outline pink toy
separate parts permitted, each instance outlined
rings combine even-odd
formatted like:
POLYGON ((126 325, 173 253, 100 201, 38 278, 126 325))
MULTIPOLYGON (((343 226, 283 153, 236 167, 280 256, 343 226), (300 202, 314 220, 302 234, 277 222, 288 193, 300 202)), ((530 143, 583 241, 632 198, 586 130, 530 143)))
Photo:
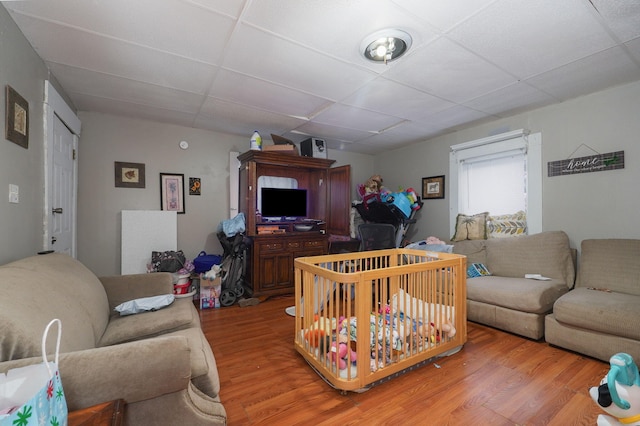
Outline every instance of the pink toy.
POLYGON ((337 363, 340 370, 343 370, 347 368, 347 362, 355 363, 357 357, 356 352, 350 349, 346 343, 339 343, 333 342, 330 350, 327 354, 327 356, 331 361, 332 365, 333 364, 337 363))

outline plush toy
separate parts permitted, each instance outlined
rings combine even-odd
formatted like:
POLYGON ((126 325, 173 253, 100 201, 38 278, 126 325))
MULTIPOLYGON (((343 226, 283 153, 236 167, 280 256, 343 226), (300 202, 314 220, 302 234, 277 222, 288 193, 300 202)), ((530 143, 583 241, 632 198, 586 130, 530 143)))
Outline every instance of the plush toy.
POLYGON ((383 180, 380 175, 373 175, 363 184, 359 184, 357 188, 360 196, 364 199, 369 199, 374 194, 378 194, 382 193, 386 191, 382 185, 383 180))
POLYGON ((610 369, 608 373, 601 381, 599 386, 590 388, 589 393, 591 397, 608 415, 600 414, 597 419, 597 426, 640 425, 640 377, 638 368, 631 356, 625 353, 619 353, 612 356, 610 360, 610 369))
POLYGON ((330 350, 327 354, 327 358, 330 359, 331 363, 333 364, 337 363, 339 369, 343 370, 347 368, 347 362, 355 363, 357 356, 356 352, 349 348, 349 346, 345 343, 333 342, 330 350))
POLYGON ((412 210, 419 210, 421 206, 418 202, 418 196, 416 192, 413 188, 408 188, 404 193, 410 201, 412 210))
POLYGON ((212 281, 216 279, 216 278, 220 273, 221 269, 221 265, 213 265, 211 269, 205 273, 203 274, 203 278, 212 281))
POLYGON ((318 348, 324 353, 329 346, 327 342, 332 331, 336 329, 337 324, 335 318, 331 319, 314 315, 314 322, 305 333, 305 338, 309 343, 311 347, 318 348))

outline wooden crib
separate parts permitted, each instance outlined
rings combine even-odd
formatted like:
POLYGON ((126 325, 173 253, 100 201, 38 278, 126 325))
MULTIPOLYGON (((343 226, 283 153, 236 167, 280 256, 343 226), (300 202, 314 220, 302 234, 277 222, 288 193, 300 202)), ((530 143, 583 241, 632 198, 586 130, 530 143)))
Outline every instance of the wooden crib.
POLYGON ((467 341, 466 316, 466 256, 409 249, 390 249, 334 255, 295 258, 295 348, 318 374, 333 387, 342 391, 361 391, 400 373, 460 350, 467 341))

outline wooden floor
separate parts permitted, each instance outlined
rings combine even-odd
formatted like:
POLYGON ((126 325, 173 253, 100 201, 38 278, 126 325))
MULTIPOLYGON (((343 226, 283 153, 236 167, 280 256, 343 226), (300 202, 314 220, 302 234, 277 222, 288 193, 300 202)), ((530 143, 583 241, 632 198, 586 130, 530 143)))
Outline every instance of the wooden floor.
POLYGON ((200 312, 202 325, 216 357, 221 383, 220 397, 226 409, 229 425, 377 425, 596 425, 596 416, 602 412, 588 395, 589 387, 597 385, 608 370, 608 364, 481 325, 469 323, 467 343, 459 353, 427 365, 372 388, 366 392, 343 395, 322 380, 293 348, 293 318, 285 314, 284 309, 294 303, 292 296, 267 300, 255 306, 243 307, 236 306, 200 312))

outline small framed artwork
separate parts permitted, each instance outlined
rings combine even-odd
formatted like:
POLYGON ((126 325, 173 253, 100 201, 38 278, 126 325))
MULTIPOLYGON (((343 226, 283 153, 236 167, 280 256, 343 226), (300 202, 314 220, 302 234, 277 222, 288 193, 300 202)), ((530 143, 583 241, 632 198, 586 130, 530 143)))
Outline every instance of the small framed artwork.
POLYGON ((11 87, 6 84, 6 103, 5 138, 10 141, 15 143, 28 150, 29 134, 29 107, 28 102, 11 87))
POLYGON ((145 164, 139 163, 115 162, 115 187, 138 188, 145 188, 145 164))
POLYGON ((445 175, 428 177, 422 179, 422 199, 443 199, 445 196, 445 175))
POLYGON ((160 173, 161 210, 170 211, 175 211, 179 214, 185 214, 184 178, 184 174, 160 173))
POLYGON ((189 177, 189 195, 201 195, 201 178, 193 177, 189 177))

